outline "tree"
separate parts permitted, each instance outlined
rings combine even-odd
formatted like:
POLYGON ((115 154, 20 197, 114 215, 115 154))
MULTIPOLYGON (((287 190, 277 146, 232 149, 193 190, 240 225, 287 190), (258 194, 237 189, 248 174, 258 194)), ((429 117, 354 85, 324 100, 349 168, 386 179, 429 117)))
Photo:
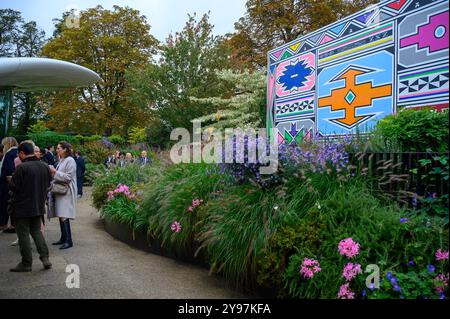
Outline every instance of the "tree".
POLYGON ((363 8, 377 1, 373 0, 366 1, 336 0, 280 0, 276 1, 264 0, 246 0, 247 13, 235 25, 236 32, 229 37, 228 44, 231 48, 233 64, 239 69, 248 68, 253 69, 265 66, 267 62, 267 52, 276 47, 322 27, 363 8))
POLYGON ((69 130, 81 133, 103 133, 109 136, 113 133, 126 134, 128 126, 141 126, 148 118, 148 108, 144 105, 131 104, 128 98, 132 93, 125 75, 127 70, 133 68, 140 69, 152 61, 152 56, 156 51, 157 41, 150 33, 150 26, 147 22, 145 16, 140 15, 139 11, 126 7, 114 6, 112 11, 99 6, 81 12, 79 28, 70 27, 65 24, 65 18, 69 14, 64 12, 62 20, 57 20, 56 30, 54 36, 44 47, 42 51, 44 56, 73 62, 86 67, 100 74, 101 80, 87 88, 58 92, 47 98, 46 109, 51 118, 50 125, 59 130, 69 130))
POLYGON ((23 21, 20 12, 10 9, 0 9, 0 57, 7 57, 12 56, 15 48, 14 44, 14 40, 17 36, 18 31, 20 23, 23 21))
POLYGON ((189 15, 185 26, 182 31, 168 37, 160 52, 161 58, 159 65, 148 65, 145 69, 129 71, 129 79, 135 91, 134 99, 152 108, 151 128, 147 130, 152 144, 156 141, 168 140, 170 130, 177 127, 183 127, 189 129, 192 125, 190 121, 194 118, 210 113, 212 105, 200 105, 189 98, 192 96, 201 98, 218 95, 227 90, 223 82, 216 77, 215 69, 229 68, 231 66, 227 49, 223 44, 223 38, 212 35, 213 26, 209 22, 209 15, 205 14, 198 22, 195 15, 189 15))
POLYGON ((234 94, 228 98, 220 97, 215 97, 199 99, 193 99, 202 104, 211 104, 216 106, 217 110, 216 112, 196 119, 194 120, 202 122, 202 126, 206 126, 219 129, 232 128, 243 128, 241 129, 251 128, 256 129, 262 127, 265 122, 266 82, 265 68, 251 73, 247 71, 243 72, 235 72, 231 70, 223 70, 218 72, 218 77, 234 87, 234 94))

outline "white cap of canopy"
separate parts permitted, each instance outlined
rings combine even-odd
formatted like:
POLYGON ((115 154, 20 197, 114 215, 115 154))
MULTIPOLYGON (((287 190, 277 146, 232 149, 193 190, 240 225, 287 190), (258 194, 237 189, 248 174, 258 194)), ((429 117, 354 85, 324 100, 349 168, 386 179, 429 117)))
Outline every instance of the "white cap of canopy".
POLYGON ((82 87, 91 85, 100 79, 99 75, 91 70, 82 66, 72 63, 59 60, 44 58, 34 58, 22 57, 20 58, 0 58, 0 87, 7 87, 12 88, 17 91, 40 91, 82 87))

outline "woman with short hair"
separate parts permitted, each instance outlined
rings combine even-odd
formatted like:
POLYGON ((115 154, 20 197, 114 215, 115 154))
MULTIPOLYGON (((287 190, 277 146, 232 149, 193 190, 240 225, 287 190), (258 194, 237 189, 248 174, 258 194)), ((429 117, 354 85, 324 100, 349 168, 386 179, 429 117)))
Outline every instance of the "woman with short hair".
POLYGON ((59 241, 52 244, 57 245, 62 245, 59 249, 66 249, 73 246, 70 223, 70 219, 75 219, 76 215, 76 198, 77 194, 76 175, 76 162, 72 156, 73 152, 71 144, 63 140, 62 142, 58 143, 56 151, 60 159, 57 167, 49 166, 54 179, 54 181, 67 184, 68 186, 68 190, 66 194, 62 195, 55 194, 52 202, 49 206, 49 218, 58 216, 61 230, 61 237, 59 241))

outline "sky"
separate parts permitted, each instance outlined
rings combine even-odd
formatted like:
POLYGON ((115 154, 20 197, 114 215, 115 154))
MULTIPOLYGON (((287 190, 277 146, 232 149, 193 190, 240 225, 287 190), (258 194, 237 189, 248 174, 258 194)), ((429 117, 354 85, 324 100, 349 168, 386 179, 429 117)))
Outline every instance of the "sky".
POLYGON ((114 1, 110 0, 0 0, 0 9, 10 8, 21 12, 25 21, 36 21, 38 26, 45 31, 47 38, 51 36, 54 29, 52 19, 61 17, 63 12, 68 11, 73 8, 78 10, 82 10, 100 5, 107 9, 112 9, 113 5, 126 6, 139 10, 141 14, 147 16, 147 21, 151 26, 151 34, 161 41, 165 41, 169 33, 174 33, 182 30, 187 20, 187 15, 196 12, 199 18, 210 10, 210 21, 214 26, 214 35, 221 35, 234 31, 234 23, 245 14, 245 4, 246 0, 118 0, 114 1))

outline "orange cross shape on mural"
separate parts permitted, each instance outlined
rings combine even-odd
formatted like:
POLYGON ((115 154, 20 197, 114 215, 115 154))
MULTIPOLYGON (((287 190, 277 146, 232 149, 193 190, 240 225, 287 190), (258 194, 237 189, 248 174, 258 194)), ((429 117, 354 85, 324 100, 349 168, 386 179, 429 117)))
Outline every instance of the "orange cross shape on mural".
POLYGON ((332 121, 349 129, 354 127, 363 121, 373 116, 375 114, 360 116, 356 116, 355 112, 357 108, 371 106, 373 99, 389 96, 392 94, 392 85, 390 84, 382 85, 373 87, 372 82, 356 83, 357 77, 360 75, 369 73, 375 70, 350 65, 343 71, 331 80, 328 82, 333 82, 341 80, 345 80, 345 85, 344 87, 332 90, 330 96, 319 98, 318 103, 318 107, 324 107, 331 106, 331 111, 345 110, 344 117, 340 118, 334 119, 332 121))

